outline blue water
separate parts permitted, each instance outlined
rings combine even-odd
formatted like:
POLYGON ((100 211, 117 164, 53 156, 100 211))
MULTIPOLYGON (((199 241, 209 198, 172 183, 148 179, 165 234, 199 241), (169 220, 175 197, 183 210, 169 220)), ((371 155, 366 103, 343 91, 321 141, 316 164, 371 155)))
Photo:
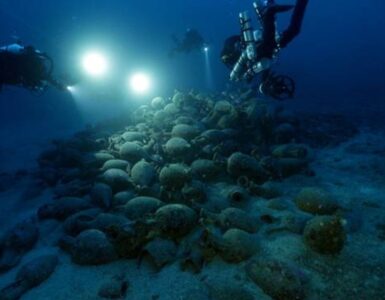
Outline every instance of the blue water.
MULTIPOLYGON (((72 73, 82 50, 90 45, 98 45, 110 52, 120 67, 115 70, 115 74, 140 67, 151 70, 155 75, 159 83, 157 87, 158 95, 177 88, 207 88, 204 73, 204 58, 198 54, 180 58, 170 61, 165 57, 172 44, 171 34, 182 35, 186 28, 197 28, 212 46, 211 55, 215 88, 220 91, 227 84, 228 70, 223 66, 218 58, 224 39, 228 36, 239 32, 237 12, 244 10, 252 10, 251 1, 168 1, 167 4, 157 1, 115 1, 111 4, 103 1, 36 1, 27 4, 23 1, 4 1, 0 2, 0 44, 11 43, 11 36, 16 35, 26 44, 31 44, 49 53, 55 60, 57 73, 72 73)), ((364 1, 355 0, 347 2, 323 1, 311 1, 306 14, 301 35, 282 53, 277 69, 291 75, 296 79, 298 86, 296 104, 300 107, 310 106, 315 109, 340 110, 358 110, 362 108, 372 111, 384 111, 383 101, 385 89, 385 41, 381 36, 385 24, 384 13, 385 4, 381 1, 364 1)), ((8 111, 7 116, 17 123, 26 116, 21 114, 20 107, 16 101, 8 98, 21 97, 23 103, 32 101, 34 105, 44 112, 45 101, 36 101, 29 99, 28 95, 13 91, 0 93, 1 112, 8 111)), ((290 14, 279 16, 279 28, 284 28, 290 14)), ((64 100, 54 106, 67 108, 69 100, 64 100)), ((58 95, 49 95, 49 98, 58 98, 58 95)))
MULTIPOLYGON (((41 0, 0 0, 0 47, 14 42, 16 37, 27 45, 32 45, 50 55, 55 63, 54 74, 59 77, 64 75, 81 76, 80 59, 87 49, 102 49, 111 58, 111 69, 108 78, 85 86, 81 95, 58 91, 52 88, 40 96, 16 87, 4 87, 0 92, 0 175, 16 186, 20 183, 18 177, 12 176, 19 170, 34 170, 39 153, 48 147, 52 139, 67 137, 91 124, 118 116, 125 111, 131 111, 156 96, 171 97, 175 89, 220 93, 228 88, 230 71, 221 63, 220 54, 225 38, 239 33, 238 12, 252 9, 252 0, 110 0, 69 0, 63 1, 41 0), (169 58, 168 54, 173 45, 172 35, 182 37, 188 27, 197 29, 209 44, 208 54, 198 51, 169 58), (151 74, 154 85, 149 93, 141 97, 131 95, 126 86, 127 75, 140 69, 151 74)), ((383 218, 383 195, 384 153, 383 137, 371 133, 385 130, 385 0, 322 1, 310 0, 300 35, 281 53, 273 70, 294 77, 297 85, 295 98, 282 103, 285 108, 298 112, 309 112, 316 115, 324 112, 343 115, 356 124, 370 125, 370 133, 366 127, 359 128, 362 134, 357 139, 335 149, 320 150, 310 174, 317 176, 283 183, 291 198, 302 186, 319 184, 333 192, 346 207, 345 215, 348 223, 349 234, 357 234, 353 247, 349 248, 341 260, 335 260, 337 268, 348 271, 353 281, 370 273, 371 267, 380 264, 376 252, 383 253, 383 223, 375 223, 383 218), (359 250, 366 240, 361 236, 369 236, 373 251, 367 257, 359 250), (361 265, 355 264, 353 271, 348 267, 349 256, 353 252, 353 263, 365 261, 363 273, 353 277, 361 265), (381 241, 375 237, 381 229, 381 241), (366 152, 372 146, 377 152, 366 152), (355 154, 349 147, 360 149, 355 154), (366 222, 366 218, 376 221, 366 222)), ((341 135, 347 140, 353 136, 344 132, 346 124, 331 123, 320 125, 335 142, 341 135), (338 126, 334 136, 333 125, 338 126)), ((6 214, 16 208, 24 209, 23 204, 0 204, 5 219, 0 224, 7 223, 6 214)), ((340 299, 353 299, 355 293, 347 281, 347 289, 336 293, 340 299)), ((313 270, 322 269, 323 258, 318 262, 305 259, 301 263, 313 270)), ((288 25, 290 13, 279 15, 277 22, 280 31, 288 25)), ((373 295, 380 285, 375 277, 362 284, 373 288, 373 295)), ((267 246, 277 251, 272 237, 266 242, 267 246)), ((333 260, 326 260, 324 264, 333 269, 333 260)), ((69 272, 67 260, 61 274, 69 272)), ((92 278, 92 272, 86 269, 87 278, 92 278)), ((29 208, 35 208, 33 202, 25 204, 29 208)), ((375 274, 385 274, 382 269, 375 274)), ((99 282, 104 272, 99 272, 99 282)), ((153 286, 163 286, 161 281, 153 286)), ((318 138, 311 136, 313 143, 318 138)), ((136 273, 131 265, 130 272, 136 273)), ((314 119, 310 124, 316 126, 314 119)), ((285 245, 278 249, 287 249, 285 245)))

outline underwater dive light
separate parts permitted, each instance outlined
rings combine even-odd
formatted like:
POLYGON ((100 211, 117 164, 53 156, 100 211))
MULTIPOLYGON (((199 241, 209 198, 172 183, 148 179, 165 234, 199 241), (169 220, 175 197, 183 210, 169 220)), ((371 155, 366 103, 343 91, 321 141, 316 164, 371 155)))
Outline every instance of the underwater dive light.
POLYGON ((151 87, 151 81, 150 77, 146 74, 142 73, 134 73, 129 79, 129 85, 132 91, 137 94, 143 94, 147 92, 148 92, 151 87))
POLYGON ((88 52, 83 58, 82 64, 84 69, 86 73, 93 77, 100 77, 104 75, 107 71, 109 66, 108 62, 106 58, 102 53, 94 51, 90 52, 88 52))

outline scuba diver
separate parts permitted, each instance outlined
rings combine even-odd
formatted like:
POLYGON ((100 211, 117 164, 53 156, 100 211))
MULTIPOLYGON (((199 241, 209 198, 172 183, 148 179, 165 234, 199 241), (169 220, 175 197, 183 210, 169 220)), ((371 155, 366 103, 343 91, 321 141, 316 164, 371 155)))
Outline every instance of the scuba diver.
POLYGON ((60 82, 52 76, 53 70, 53 61, 48 55, 38 50, 31 46, 23 46, 17 42, 6 46, 0 47, 0 90, 3 85, 10 85, 17 86, 36 92, 44 92, 48 86, 51 85, 60 90, 66 90, 66 85, 60 82))
POLYGON ((203 49, 206 45, 206 44, 204 39, 198 31, 194 29, 187 29, 187 30, 181 42, 176 36, 172 37, 174 42, 176 45, 176 47, 172 49, 169 53, 169 58, 174 57, 176 53, 184 53, 188 54, 193 51, 199 51, 203 49))
POLYGON ((235 35, 228 38, 225 42, 221 55, 221 59, 224 64, 232 70, 230 76, 230 81, 245 81, 251 83, 257 74, 261 76, 261 81, 259 85, 259 91, 263 94, 278 100, 284 100, 289 98, 293 98, 295 91, 295 83, 293 79, 287 76, 275 74, 271 69, 272 64, 274 63, 280 50, 285 47, 299 34, 306 9, 309 0, 297 0, 295 5, 277 5, 274 0, 264 0, 263 3, 254 3, 254 8, 262 29, 254 31, 251 22, 248 12, 243 12, 239 14, 241 29, 241 35, 235 35), (288 28, 280 34, 276 31, 276 14, 289 11, 294 9, 288 28))

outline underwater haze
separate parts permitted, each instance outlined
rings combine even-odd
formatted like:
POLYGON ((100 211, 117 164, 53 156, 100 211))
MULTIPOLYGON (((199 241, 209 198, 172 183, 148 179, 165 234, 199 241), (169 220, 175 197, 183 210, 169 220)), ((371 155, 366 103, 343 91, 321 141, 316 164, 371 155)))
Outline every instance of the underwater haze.
POLYGON ((257 17, 251 0, 170 0, 166 1, 112 0, 55 1, 41 0, 0 0, 0 300, 100 299, 169 300, 259 300, 384 299, 385 265, 385 41, 385 2, 380 0, 323 1, 309 0, 298 36, 286 47, 275 46, 270 56, 259 52, 267 44, 265 35, 258 41, 251 31, 252 43, 243 34, 228 54, 236 57, 229 67, 224 64, 227 37, 241 35, 240 12, 249 11, 253 29, 266 29, 271 11, 278 34, 290 25, 293 9, 278 5, 304 3, 308 0, 276 0, 271 7, 261 0, 257 2, 261 15, 257 17), (31 66, 9 50, 16 43, 27 53, 29 45, 44 69, 53 66, 52 73, 31 66), (34 76, 31 84, 22 73, 25 67, 34 76), (250 43, 257 55, 250 58, 250 43), (283 87, 277 78, 288 79, 283 87), (269 66, 260 70, 267 59, 269 66))

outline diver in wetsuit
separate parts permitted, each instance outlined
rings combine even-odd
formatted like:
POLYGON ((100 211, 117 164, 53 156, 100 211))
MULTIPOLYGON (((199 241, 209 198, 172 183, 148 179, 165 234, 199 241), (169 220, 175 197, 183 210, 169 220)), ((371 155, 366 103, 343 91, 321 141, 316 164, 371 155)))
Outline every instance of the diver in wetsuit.
POLYGON ((205 46, 205 41, 204 39, 198 31, 194 29, 187 29, 187 30, 182 40, 180 40, 175 36, 173 36, 174 43, 176 44, 175 48, 172 49, 169 53, 169 57, 173 57, 175 54, 180 53, 184 53, 188 54, 193 51, 198 51, 202 50, 205 46))
POLYGON ((295 85, 294 80, 287 76, 276 75, 271 71, 271 67, 278 54, 281 49, 286 47, 300 32, 305 12, 308 4, 308 0, 296 0, 296 5, 281 5, 275 4, 274 0, 267 0, 262 4, 253 3, 255 10, 261 25, 261 30, 254 31, 251 24, 251 20, 247 12, 240 13, 241 35, 232 36, 227 39, 221 54, 221 58, 224 64, 231 68, 230 80, 235 81, 240 81, 244 80, 250 83, 259 73, 261 76, 261 83, 258 89, 264 94, 279 100, 294 97, 295 85), (289 27, 279 35, 276 29, 276 14, 285 12, 294 9, 289 27))
POLYGON ((52 74, 53 70, 53 61, 47 54, 43 53, 31 46, 23 46, 17 43, 1 47, 0 48, 0 90, 3 85, 10 85, 22 87, 35 92, 42 92, 50 85, 51 85, 61 90, 65 90, 65 86, 57 80, 53 78, 52 74))

